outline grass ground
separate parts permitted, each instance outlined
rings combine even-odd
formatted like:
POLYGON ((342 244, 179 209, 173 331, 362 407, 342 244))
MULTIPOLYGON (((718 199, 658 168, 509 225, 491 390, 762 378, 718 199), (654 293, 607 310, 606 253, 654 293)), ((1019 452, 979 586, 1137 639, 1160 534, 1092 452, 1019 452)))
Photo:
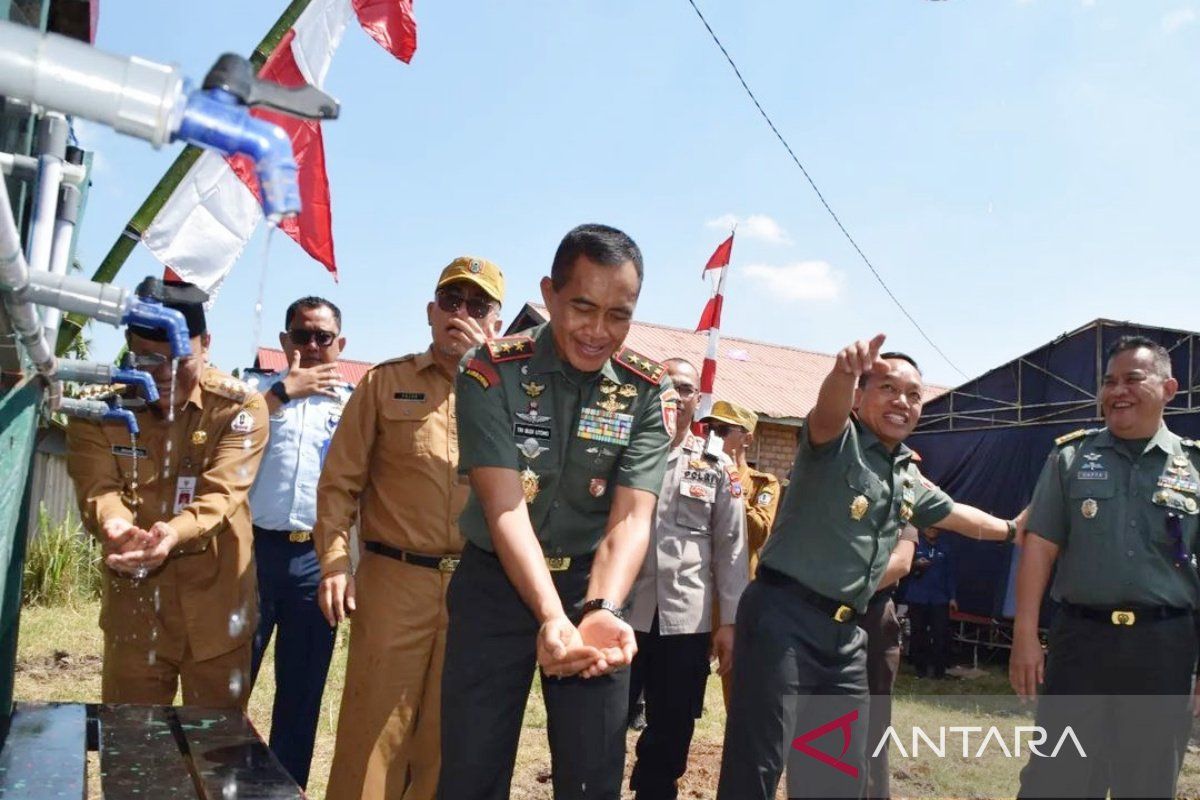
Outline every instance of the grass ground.
MULTIPOLYGON (((99 699, 102 637, 97 624, 99 603, 90 602, 71 607, 27 608, 22 612, 15 694, 20 701, 95 701, 99 699)), ((896 798, 937 797, 974 798, 1015 796, 1017 772, 1021 762, 998 757, 970 763, 953 759, 905 761, 892 752, 893 794, 896 798)), ((919 724, 928 730, 942 724, 993 724, 970 712, 946 712, 937 695, 1006 695, 1010 693, 1003 670, 996 667, 974 680, 925 682, 903 672, 896 687, 895 724, 919 724)), ((679 795, 687 800, 712 800, 715 795, 725 717, 718 679, 710 678, 703 716, 697 726, 689 766, 679 795)), ((551 800, 548 751, 545 738, 545 711, 536 680, 525 719, 511 799, 516 800, 551 800)), ((308 796, 323 799, 331 759, 347 652, 344 633, 339 638, 322 707, 308 796)), ((251 699, 249 713, 262 735, 269 736, 271 704, 274 692, 273 654, 270 650, 251 699)), ((1179 797, 1200 797, 1200 751, 1192 747, 1179 786, 1179 797)), ((635 734, 630 734, 628 751, 632 753, 635 734)))

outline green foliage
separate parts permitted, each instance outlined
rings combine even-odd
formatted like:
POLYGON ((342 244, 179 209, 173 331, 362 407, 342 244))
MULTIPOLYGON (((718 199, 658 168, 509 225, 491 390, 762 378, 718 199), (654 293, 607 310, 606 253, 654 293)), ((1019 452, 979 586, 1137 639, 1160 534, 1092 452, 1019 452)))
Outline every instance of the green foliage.
POLYGON ((42 504, 39 510, 37 535, 29 542, 25 563, 22 597, 23 605, 66 606, 94 600, 100 596, 101 584, 101 551, 94 539, 84 531, 80 522, 69 513, 65 519, 55 524, 42 504))

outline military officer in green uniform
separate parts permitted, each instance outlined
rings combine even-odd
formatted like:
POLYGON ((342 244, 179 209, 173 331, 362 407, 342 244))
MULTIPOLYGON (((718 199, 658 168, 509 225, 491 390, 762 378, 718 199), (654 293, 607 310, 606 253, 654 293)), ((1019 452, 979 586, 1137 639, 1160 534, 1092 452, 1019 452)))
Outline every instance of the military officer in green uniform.
POLYGON ((922 406, 922 378, 912 358, 900 353, 881 353, 883 334, 841 350, 807 419, 779 517, 762 553, 757 575, 742 597, 735 626, 734 683, 724 745, 717 800, 772 800, 789 750, 801 751, 788 762, 789 795, 832 797, 859 797, 865 785, 867 708, 866 635, 855 623, 880 583, 903 526, 937 526, 979 539, 1013 540, 1018 525, 954 501, 922 475, 904 441, 918 421, 922 406), (838 707, 845 711, 831 718, 828 712, 838 707))
POLYGON ((1178 389, 1167 350, 1149 338, 1131 336, 1118 339, 1109 351, 1099 399, 1106 427, 1060 436, 1037 483, 1028 518, 1028 533, 1017 574, 1017 607, 1009 678, 1020 696, 1032 698, 1045 678, 1037 718, 1052 745, 1069 724, 1088 758, 1067 746, 1054 758, 1032 757, 1022 774, 1021 797, 1102 796, 1109 787, 1113 797, 1173 797, 1190 730, 1189 700, 1197 657, 1197 639, 1193 624, 1200 586, 1194 565, 1200 488, 1200 443, 1174 435, 1164 424, 1163 411, 1178 389), (1058 568, 1051 595, 1060 605, 1049 634, 1049 656, 1046 660, 1038 638, 1039 608, 1054 565, 1058 568), (1108 776, 1093 770, 1107 762, 1108 776))
POLYGON ((634 632, 621 616, 626 597, 644 559, 675 422, 677 396, 663 366, 622 347, 642 284, 642 257, 635 243, 623 232, 601 225, 583 225, 569 232, 558 248, 550 274, 540 285, 551 321, 520 336, 497 339, 465 354, 456 385, 460 473, 468 475, 472 492, 459 523, 467 542, 447 594, 449 624, 443 681, 441 800, 500 800, 508 797, 524 709, 535 665, 541 669, 555 796, 559 800, 618 800, 623 771, 629 664, 636 649, 634 632))

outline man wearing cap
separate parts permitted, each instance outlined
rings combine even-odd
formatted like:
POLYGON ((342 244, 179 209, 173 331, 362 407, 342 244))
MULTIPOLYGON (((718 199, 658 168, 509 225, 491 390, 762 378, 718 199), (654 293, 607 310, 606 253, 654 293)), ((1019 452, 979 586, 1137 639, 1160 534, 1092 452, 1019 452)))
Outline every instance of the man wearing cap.
POLYGON ((445 590, 464 546, 457 524, 468 490, 459 480, 454 379, 460 359, 468 349, 498 334, 505 280, 498 266, 482 258, 459 257, 443 269, 426 310, 433 342, 426 351, 380 363, 367 373, 348 401, 329 448, 317 491, 317 519, 313 533, 322 573, 317 599, 331 627, 351 614, 350 650, 327 796, 333 800, 388 798, 431 800, 436 789, 439 768, 441 680, 446 631, 445 590), (355 574, 350 573, 350 529, 356 522, 366 550, 355 574))
POLYGON ((259 473, 250 493, 259 593, 260 619, 253 643, 252 680, 256 679, 266 647, 276 629, 275 682, 270 748, 302 789, 307 782, 323 692, 337 630, 326 623, 315 597, 321 574, 311 535, 316 515, 316 488, 325 454, 353 387, 341 378, 336 362, 346 342, 341 333, 341 314, 337 306, 324 298, 309 296, 298 299, 288 307, 279 341, 290 367, 259 383, 269 414, 270 435, 259 473))
POLYGON ((1193 678, 1199 651, 1193 617, 1200 603, 1200 582, 1196 570, 1197 533, 1200 523, 1200 442, 1175 435, 1164 422, 1164 411, 1179 389, 1166 348, 1144 336, 1123 336, 1109 348, 1099 400, 1105 426, 1059 436, 1039 478, 1030 504, 1027 536, 1017 573, 1013 648, 1009 669, 1013 688, 1023 699, 1038 696, 1037 721, 1051 743, 1060 741, 1068 724, 1085 754, 1068 745, 1052 758, 1031 758, 1021 774, 1020 797, 1105 797, 1174 797, 1192 726, 1189 698, 1200 686, 1193 678), (1040 608, 1053 571, 1052 596, 1059 604, 1049 632, 1049 657, 1045 655, 1038 635, 1040 608))
POLYGON ((736 465, 740 485, 745 497, 746 525, 749 572, 752 577, 756 569, 760 552, 773 526, 781 492, 780 482, 775 475, 752 468, 747 461, 747 454, 753 441, 758 417, 753 411, 728 401, 719 400, 714 402, 710 413, 702 420, 715 435, 722 439, 725 452, 736 465))
POLYGON ((192 353, 179 361, 175 387, 171 387, 171 349, 161 331, 130 326, 125 337, 135 367, 154 376, 159 402, 136 412, 139 432, 135 439, 122 423, 72 420, 68 427, 68 468, 75 485, 85 526, 101 541, 105 555, 101 620, 105 640, 101 696, 105 703, 171 704, 181 681, 185 705, 244 709, 248 693, 252 638, 258 613, 248 496, 268 436, 264 400, 244 384, 206 365, 209 342, 202 303, 206 295, 191 284, 166 284, 164 305, 185 315, 192 353))
POLYGON ((901 353, 881 353, 883 334, 842 349, 807 419, 791 476, 792 484, 761 556, 758 572, 739 604, 735 640, 734 684, 726 729, 718 794, 719 800, 771 800, 787 758, 789 796, 861 797, 866 779, 867 711, 866 634, 855 625, 881 581, 903 525, 936 526, 976 538, 1013 541, 1019 526, 955 501, 922 476, 903 442, 919 419, 923 398, 922 376, 911 358, 901 353))
POLYGON ((679 399, 679 412, 646 557, 631 594, 630 624, 635 628, 638 650, 632 668, 644 687, 646 726, 638 738, 630 785, 637 800, 676 800, 678 779, 684 774, 696 719, 701 715, 710 667, 709 651, 715 651, 722 676, 732 669, 734 622, 739 599, 749 580, 745 543, 745 514, 733 467, 721 453, 706 453, 705 440, 688 432, 699 400, 697 369, 685 359, 668 359, 665 363, 679 399), (715 632, 710 608, 718 609, 715 632))
POLYGON ((624 601, 642 564, 675 423, 677 397, 663 366, 623 346, 642 283, 642 255, 630 236, 605 225, 581 225, 563 237, 541 289, 551 320, 524 335, 497 339, 467 354, 457 380, 461 470, 470 479, 471 497, 459 523, 468 542, 446 598, 450 618, 443 689, 441 800, 500 800, 508 798, 525 704, 536 665, 540 667, 551 757, 553 793, 557 800, 618 800, 623 773, 629 665, 636 649, 634 631, 622 618, 624 601))

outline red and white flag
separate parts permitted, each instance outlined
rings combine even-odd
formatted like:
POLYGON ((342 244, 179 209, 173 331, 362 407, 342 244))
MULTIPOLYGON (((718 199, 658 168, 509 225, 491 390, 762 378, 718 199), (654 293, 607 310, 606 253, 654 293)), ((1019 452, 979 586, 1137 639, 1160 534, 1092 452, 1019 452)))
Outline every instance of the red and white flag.
POLYGON ((712 395, 715 383, 716 367, 720 334, 720 323, 723 304, 725 281, 731 259, 734 235, 732 232, 730 237, 718 246, 708 261, 702 274, 707 276, 710 270, 720 270, 715 290, 706 304, 696 331, 708 331, 708 346, 701 373, 700 388, 701 395, 696 420, 702 419, 710 413, 713 402, 712 395))
MULTIPOLYGON (((207 150, 196 161, 143 234, 141 239, 171 275, 191 282, 212 293, 237 261, 262 217, 253 165, 244 157, 227 158, 207 150)), ((311 0, 260 69, 259 76, 289 86, 308 84, 321 88, 353 11, 370 35, 398 57, 408 62, 417 44, 411 0, 311 0)), ((289 135, 297 163, 302 209, 298 216, 284 221, 279 227, 336 276, 330 195, 320 121, 300 119, 262 109, 253 109, 253 114, 281 126, 289 135)))

